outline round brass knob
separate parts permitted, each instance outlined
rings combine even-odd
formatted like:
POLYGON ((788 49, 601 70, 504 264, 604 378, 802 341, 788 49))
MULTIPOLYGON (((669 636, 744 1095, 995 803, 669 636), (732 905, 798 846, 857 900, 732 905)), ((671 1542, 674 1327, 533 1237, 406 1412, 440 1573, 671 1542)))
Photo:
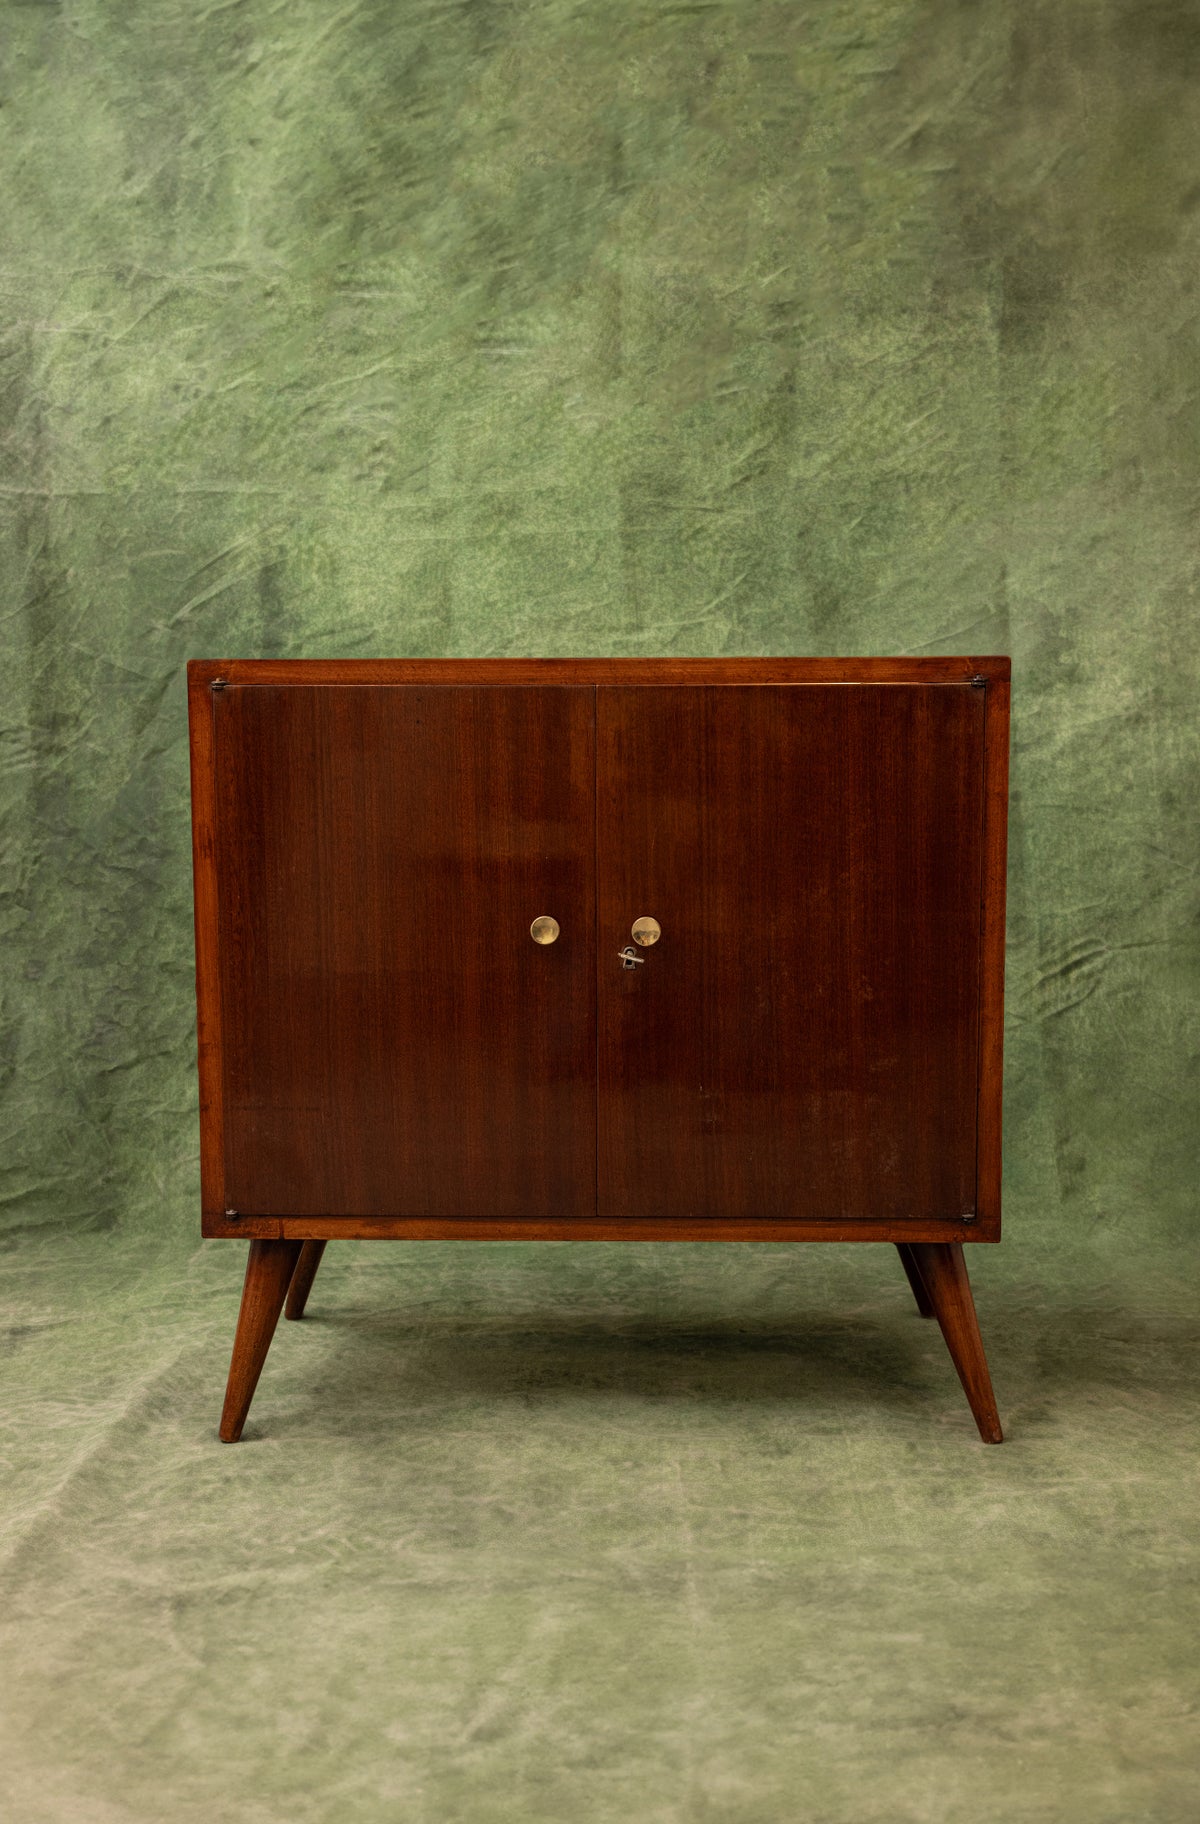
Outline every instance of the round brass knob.
POLYGON ((641 946, 646 947, 652 945, 658 941, 661 935, 661 927, 655 918, 647 916, 642 916, 635 921, 632 928, 633 939, 641 946))
POLYGON ((534 919, 530 928, 530 934, 534 942, 540 945, 547 945, 553 943, 559 935, 560 929, 558 921, 549 915, 541 915, 534 919))

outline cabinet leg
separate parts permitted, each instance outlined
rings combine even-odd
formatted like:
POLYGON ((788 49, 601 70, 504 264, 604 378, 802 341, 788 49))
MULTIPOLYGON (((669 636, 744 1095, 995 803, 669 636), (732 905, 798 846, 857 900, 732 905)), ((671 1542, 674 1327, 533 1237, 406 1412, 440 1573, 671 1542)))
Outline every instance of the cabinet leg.
POLYGON ((999 1443, 1003 1437, 961 1244, 956 1242, 907 1243, 984 1442, 999 1443))
POLYGON ((224 1443, 239 1440, 301 1248, 299 1241, 255 1240, 251 1242, 219 1434, 224 1443))
POLYGON ((924 1318, 933 1318, 935 1314, 933 1306, 926 1291, 910 1245, 897 1242, 896 1247, 916 1302, 920 1316, 924 1318))
POLYGON ((303 1317, 308 1297, 326 1246, 326 1240, 311 1240, 303 1243, 287 1293, 284 1311, 285 1319, 298 1320, 303 1317))

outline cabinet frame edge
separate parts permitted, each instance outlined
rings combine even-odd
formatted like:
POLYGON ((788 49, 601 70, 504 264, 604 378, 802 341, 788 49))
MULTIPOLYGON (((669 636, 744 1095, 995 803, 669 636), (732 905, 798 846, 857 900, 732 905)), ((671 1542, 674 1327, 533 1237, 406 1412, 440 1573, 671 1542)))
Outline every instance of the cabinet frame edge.
POLYGON ((985 695, 983 832, 981 907, 979 1041, 975 1217, 983 1238, 999 1240, 1001 1216, 1004 1004, 1011 683, 1007 675, 988 680, 985 695))
MULTIPOLYGON (((195 947, 197 1068, 199 1089, 199 1106, 202 1233, 209 1234, 208 1222, 226 1211, 223 1104, 223 1040, 219 958, 219 904, 216 854, 215 695, 210 683, 217 670, 191 662, 188 667, 188 697, 195 947)), ((230 1229, 234 1232, 257 1235, 260 1231, 230 1229)))
POLYGON ((195 659, 188 661, 189 684, 207 690, 217 681, 228 688, 278 685, 335 686, 415 684, 456 686, 501 685, 604 685, 639 686, 818 683, 865 684, 998 684, 1010 678, 1010 659, 1004 655, 981 656, 901 655, 888 657, 563 658, 395 659, 195 659))

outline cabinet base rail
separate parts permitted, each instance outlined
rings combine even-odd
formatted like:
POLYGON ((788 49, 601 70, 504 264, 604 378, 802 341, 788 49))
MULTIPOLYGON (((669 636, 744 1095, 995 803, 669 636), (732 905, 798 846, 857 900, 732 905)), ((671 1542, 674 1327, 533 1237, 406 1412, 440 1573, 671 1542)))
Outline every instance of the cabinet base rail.
POLYGON ((203 1214, 202 1233, 205 1238, 311 1240, 356 1239, 442 1240, 582 1241, 904 1242, 934 1241, 997 1242, 1001 1239, 998 1213, 935 1218, 826 1218, 629 1217, 583 1216, 569 1218, 376 1216, 269 1216, 229 1210, 203 1214))

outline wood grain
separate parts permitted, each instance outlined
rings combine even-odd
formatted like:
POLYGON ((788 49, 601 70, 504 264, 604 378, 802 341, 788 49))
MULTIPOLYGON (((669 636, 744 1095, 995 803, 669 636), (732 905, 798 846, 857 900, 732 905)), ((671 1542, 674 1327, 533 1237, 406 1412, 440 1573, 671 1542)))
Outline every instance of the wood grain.
POLYGON ((923 1318, 933 1318, 935 1313, 924 1286, 916 1260, 907 1242, 898 1242, 896 1247, 917 1306, 919 1315, 923 1318))
POLYGON ((202 667, 192 663, 188 668, 189 744, 190 751, 198 1073, 202 1210, 208 1215, 225 1211, 224 1150, 219 928, 219 893, 216 862, 215 772, 213 742, 213 695, 202 667))
MULTIPOLYGON (((971 1224, 949 1221, 834 1219, 783 1221, 765 1219, 675 1218, 664 1217, 637 1219, 576 1217, 566 1220, 548 1220, 396 1217, 383 1215, 367 1217, 287 1217, 263 1220, 253 1227, 267 1236, 300 1239, 338 1239, 570 1241, 621 1241, 840 1242, 987 1241, 971 1224)), ((204 1217, 204 1235, 237 1239, 244 1233, 243 1224, 219 1217, 204 1217)))
POLYGON ((984 825, 981 894, 980 1033, 978 1072, 978 1155, 976 1209, 980 1225, 999 1237, 1001 1216, 1003 1067, 1007 846, 1010 729, 1010 685, 1007 678, 996 678, 986 685, 984 825))
POLYGON ((984 1443, 1000 1443, 1003 1436, 964 1256, 959 1243, 915 1243, 910 1249, 984 1443))
POLYGON ((541 685, 650 687, 729 684, 829 683, 922 684, 963 683, 979 677, 989 681, 1007 680, 1011 674, 1008 656, 900 656, 891 657, 633 658, 543 658, 328 660, 201 659, 188 661, 188 676, 196 688, 207 688, 218 679, 233 687, 301 685, 306 687, 423 685, 430 686, 541 685))
POLYGON ((323 1240, 306 1240, 303 1244, 288 1288, 284 1310, 285 1319, 296 1322, 303 1318, 309 1295, 327 1243, 323 1240))
POLYGON ((727 684, 678 690, 597 689, 598 1216, 616 1218, 957 1219, 975 1212, 984 692, 975 688, 763 686, 749 690, 727 684), (663 936, 629 972, 617 958, 637 914, 658 918, 663 936))
POLYGON ((589 689, 260 688, 214 691, 225 1199, 242 1217, 404 1215, 566 1217, 594 1210, 594 695, 589 689), (547 947, 531 941, 530 921, 546 912, 561 921, 560 939, 547 947))
POLYGON ((253 1240, 250 1245, 235 1340, 218 1434, 222 1442, 239 1441, 277 1324, 287 1289, 302 1247, 297 1241, 253 1240))

